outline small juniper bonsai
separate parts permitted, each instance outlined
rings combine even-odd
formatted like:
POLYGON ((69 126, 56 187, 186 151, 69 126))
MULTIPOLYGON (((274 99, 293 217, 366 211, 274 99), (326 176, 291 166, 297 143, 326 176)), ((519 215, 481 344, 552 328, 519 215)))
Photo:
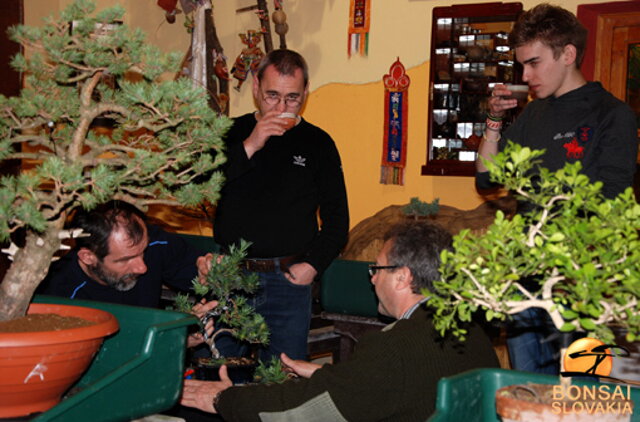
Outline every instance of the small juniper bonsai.
POLYGON ((273 355, 269 362, 260 362, 256 368, 254 375, 254 382, 261 384, 277 384, 282 383, 296 376, 296 375, 286 371, 281 360, 273 355))
MULTIPOLYGON (((197 279, 193 280, 194 291, 197 296, 212 300, 218 301, 218 305, 207 316, 214 317, 217 328, 214 334, 208 341, 214 358, 221 358, 220 354, 215 345, 215 338, 224 333, 228 333, 241 341, 256 344, 268 344, 269 338, 269 330, 264 319, 247 301, 248 296, 256 291, 259 286, 259 281, 256 273, 249 273, 242 271, 240 267, 241 262, 245 257, 251 242, 241 240, 239 246, 232 245, 227 254, 216 256, 206 277, 206 282, 202 285, 197 279)), ((193 303, 188 294, 179 294, 176 299, 176 307, 183 312, 190 312, 193 303)))
POLYGON ((402 208, 403 213, 408 216, 412 216, 416 219, 423 216, 428 216, 437 214, 439 210, 439 198, 437 198, 432 202, 430 203, 422 201, 417 197, 412 197, 409 204, 402 208))
POLYGON ((555 172, 539 167, 539 158, 543 152, 511 144, 491 162, 485 162, 493 180, 502 184, 520 199, 534 205, 533 211, 508 219, 499 210, 493 225, 481 236, 464 229, 454 239, 454 252, 442 252, 442 281, 435 283, 438 292, 429 302, 436 310, 435 324, 441 333, 450 330, 457 336, 464 337, 466 331, 458 325, 460 321, 469 321, 473 312, 482 310, 487 320, 500 319, 532 307, 545 308, 558 330, 565 331, 581 330, 606 342, 613 340, 612 325, 626 329, 626 339, 631 342, 640 337, 640 208, 630 187, 614 199, 603 198, 600 182, 592 183, 581 171, 580 163, 570 164, 555 172), (535 289, 527 291, 521 283, 524 278, 538 281, 535 289))

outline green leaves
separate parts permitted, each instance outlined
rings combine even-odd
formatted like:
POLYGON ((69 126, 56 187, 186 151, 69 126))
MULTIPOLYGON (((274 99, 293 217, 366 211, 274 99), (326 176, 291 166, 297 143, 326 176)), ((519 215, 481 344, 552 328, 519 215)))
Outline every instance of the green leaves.
POLYGON ((259 362, 254 374, 254 382, 261 384, 278 384, 283 382, 290 378, 290 374, 286 371, 282 362, 278 357, 272 356, 268 363, 261 361, 259 362))
POLYGON ((29 54, 17 54, 11 64, 27 75, 27 82, 19 97, 0 97, 0 159, 28 159, 30 171, 2 187, 1 205, 8 212, 0 213, 0 238, 22 227, 40 231, 62 210, 68 212, 79 205, 89 209, 113 197, 126 198, 143 207, 150 201, 194 206, 205 201, 216 202, 224 178, 214 170, 225 162, 223 136, 232 123, 230 119, 217 115, 208 107, 208 93, 185 78, 160 82, 156 80, 161 74, 176 71, 181 54, 163 54, 155 47, 145 44, 142 31, 122 25, 124 9, 118 6, 94 13, 95 6, 90 0, 75 0, 58 17, 49 17, 41 27, 15 26, 10 31, 11 37, 22 44, 29 54), (93 128, 99 118, 107 119, 113 127, 107 130, 93 128))
POLYGON ((414 216, 414 218, 418 218, 420 216, 427 216, 436 214, 439 210, 439 199, 437 198, 431 203, 421 201, 418 197, 412 197, 409 204, 404 207, 402 211, 406 215, 414 216))
POLYGON ((600 192, 602 183, 590 184, 579 163, 569 165, 553 173, 536 165, 542 152, 511 144, 491 162, 487 162, 492 178, 512 190, 517 198, 532 205, 532 212, 508 218, 499 211, 492 226, 481 236, 464 230, 454 237, 454 252, 442 252, 442 281, 436 283, 439 299, 431 302, 436 310, 435 326, 443 332, 450 330, 460 335, 458 322, 468 320, 472 304, 483 308, 487 319, 505 318, 527 306, 542 307, 550 313, 559 329, 565 331, 582 330, 603 340, 612 338, 610 324, 621 326, 629 329, 629 337, 636 338, 640 333, 640 241, 638 235, 640 224, 640 209, 630 188, 614 199, 605 199, 600 192), (534 186, 532 175, 538 175, 534 186))

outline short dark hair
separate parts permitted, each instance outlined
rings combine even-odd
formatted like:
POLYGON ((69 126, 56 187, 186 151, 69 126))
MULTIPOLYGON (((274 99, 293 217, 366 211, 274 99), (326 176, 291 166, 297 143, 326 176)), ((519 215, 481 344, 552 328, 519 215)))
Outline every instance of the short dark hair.
POLYGON ((407 222, 395 225, 385 234, 384 241, 391 241, 391 246, 387 258, 388 265, 396 265, 402 267, 408 267, 413 277, 412 287, 413 293, 419 293, 425 288, 433 292, 433 282, 440 279, 440 253, 445 249, 452 249, 452 237, 447 231, 435 223, 421 222, 407 222))
POLYGON ((145 216, 140 210, 131 204, 123 201, 113 200, 100 205, 90 211, 78 210, 75 215, 71 224, 72 228, 81 228, 84 233, 90 234, 90 236, 77 238, 76 245, 78 249, 85 248, 93 252, 101 262, 109 253, 109 245, 108 241, 111 234, 116 228, 123 228, 133 244, 137 244, 143 239, 144 233, 145 216))
POLYGON ((580 23, 575 15, 563 8, 546 3, 542 3, 521 14, 510 33, 509 40, 512 47, 516 48, 535 41, 539 41, 552 49, 555 58, 557 59, 566 45, 571 44, 576 47, 576 67, 580 68, 585 53, 587 36, 587 29, 580 23))
POLYGON ((261 81, 264 73, 268 66, 273 65, 281 75, 294 76, 296 69, 300 69, 302 71, 305 88, 307 85, 309 80, 308 67, 304 58, 298 53, 294 51, 286 49, 277 49, 270 52, 262 59, 257 69, 257 77, 258 81, 261 81))

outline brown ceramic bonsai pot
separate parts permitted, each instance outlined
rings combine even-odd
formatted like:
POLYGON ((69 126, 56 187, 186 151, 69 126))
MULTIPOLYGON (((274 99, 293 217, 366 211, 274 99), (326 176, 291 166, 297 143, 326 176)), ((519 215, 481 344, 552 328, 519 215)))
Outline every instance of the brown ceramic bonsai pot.
POLYGON ((80 318, 96 323, 93 325, 56 331, 25 332, 21 333, 0 333, 0 400, 0 418, 17 417, 45 411, 59 402, 63 394, 81 375, 91 362, 104 337, 118 331, 118 322, 112 314, 104 311, 86 307, 42 304, 31 304, 27 314, 38 314, 49 313, 80 318))

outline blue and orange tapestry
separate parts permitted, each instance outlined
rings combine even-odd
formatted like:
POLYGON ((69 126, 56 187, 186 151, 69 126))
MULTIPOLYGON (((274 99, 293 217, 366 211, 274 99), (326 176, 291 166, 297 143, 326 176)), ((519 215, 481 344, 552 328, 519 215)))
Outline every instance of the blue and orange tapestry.
POLYGON ((404 170, 406 165, 407 147, 408 101, 408 88, 410 84, 410 78, 406 73, 404 67, 398 58, 391 66, 388 74, 384 75, 383 80, 385 89, 384 112, 384 134, 380 183, 404 185, 404 170))

